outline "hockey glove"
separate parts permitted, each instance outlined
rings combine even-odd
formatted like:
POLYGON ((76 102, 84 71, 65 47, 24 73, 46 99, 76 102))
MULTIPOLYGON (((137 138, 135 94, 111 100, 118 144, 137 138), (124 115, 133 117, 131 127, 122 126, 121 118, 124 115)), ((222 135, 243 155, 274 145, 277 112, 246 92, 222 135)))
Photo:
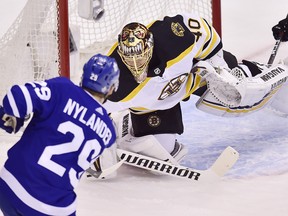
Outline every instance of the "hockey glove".
POLYGON ((279 23, 272 28, 273 35, 276 41, 277 40, 282 40, 280 41, 284 42, 288 41, 288 17, 286 17, 286 18, 280 21, 279 22, 279 23))
POLYGON ((11 134, 13 131, 13 133, 17 133, 21 127, 22 127, 24 123, 24 119, 23 119, 8 115, 4 112, 4 109, 1 105, 0 107, 0 128, 1 128, 6 131, 6 132, 11 134))

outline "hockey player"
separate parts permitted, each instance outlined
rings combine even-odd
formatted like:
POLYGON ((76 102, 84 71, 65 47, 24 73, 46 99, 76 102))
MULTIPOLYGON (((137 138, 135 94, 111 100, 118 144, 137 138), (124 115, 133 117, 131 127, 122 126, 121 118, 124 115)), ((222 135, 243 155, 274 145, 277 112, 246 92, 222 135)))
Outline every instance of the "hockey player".
MULTIPOLYGON (((162 20, 158 20, 147 26, 139 23, 128 23, 122 30, 118 38, 118 42, 111 48, 109 55, 116 59, 121 73, 118 92, 109 97, 105 107, 111 113, 127 109, 130 110, 132 129, 127 131, 128 119, 126 116, 121 124, 123 139, 119 142, 121 148, 176 163, 187 153, 187 149, 176 140, 176 135, 183 133, 183 127, 180 103, 189 99, 190 95, 201 96, 196 105, 201 110, 220 116, 238 116, 258 110, 264 107, 287 80, 288 70, 287 65, 278 64, 270 68, 254 62, 244 61, 240 65, 233 55, 222 50, 222 42, 214 28, 204 19, 195 14, 187 14, 183 13, 172 17, 166 17, 162 20)), ((278 25, 273 30, 274 34, 284 33, 282 40, 287 40, 287 18, 282 25, 278 25)))
POLYGON ((85 171, 105 149, 114 144, 116 138, 115 129, 110 118, 102 105, 108 96, 118 89, 119 71, 116 61, 112 58, 98 54, 91 58, 84 66, 80 86, 76 86, 68 79, 61 77, 51 79, 41 82, 30 82, 23 85, 14 85, 3 99, 3 104, 0 108, 0 127, 9 133, 17 133, 24 121, 25 115, 34 114, 20 139, 8 152, 8 158, 0 173, 0 208, 4 215, 76 215, 76 196, 74 189, 85 171))

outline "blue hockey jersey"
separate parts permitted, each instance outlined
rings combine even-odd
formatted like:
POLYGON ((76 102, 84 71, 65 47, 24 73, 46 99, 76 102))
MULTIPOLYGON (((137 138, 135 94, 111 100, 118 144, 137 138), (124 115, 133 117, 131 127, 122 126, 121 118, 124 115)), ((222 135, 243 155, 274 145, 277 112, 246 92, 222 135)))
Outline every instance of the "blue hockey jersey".
MULTIPOLYGON (((22 200, 25 204, 39 212, 49 215, 68 215, 76 211, 76 195, 74 190, 81 177, 84 172, 90 165, 102 152, 106 147, 110 147, 115 142, 116 136, 113 125, 106 111, 90 94, 86 92, 80 87, 75 85, 69 80, 63 77, 59 77, 41 82, 30 82, 22 86, 18 85, 13 86, 3 100, 3 106, 7 114, 22 118, 33 112, 33 116, 19 141, 8 151, 8 158, 1 172, 0 176, 20 200, 22 200)), ((22 212, 28 215, 34 215, 30 212, 22 212)))

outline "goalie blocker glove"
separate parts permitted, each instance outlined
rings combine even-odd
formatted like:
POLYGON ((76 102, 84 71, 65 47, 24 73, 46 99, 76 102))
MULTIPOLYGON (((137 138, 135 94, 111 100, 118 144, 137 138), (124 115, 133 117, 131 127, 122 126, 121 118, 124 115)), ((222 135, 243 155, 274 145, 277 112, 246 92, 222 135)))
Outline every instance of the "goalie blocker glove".
POLYGON ((8 133, 17 133, 22 126, 23 126, 24 122, 25 119, 23 119, 12 116, 6 114, 3 107, 1 105, 0 108, 0 127, 8 133))
POLYGON ((273 35, 276 41, 277 40, 282 40, 280 41, 284 42, 288 41, 288 15, 286 18, 280 21, 279 22, 279 23, 272 28, 273 35))

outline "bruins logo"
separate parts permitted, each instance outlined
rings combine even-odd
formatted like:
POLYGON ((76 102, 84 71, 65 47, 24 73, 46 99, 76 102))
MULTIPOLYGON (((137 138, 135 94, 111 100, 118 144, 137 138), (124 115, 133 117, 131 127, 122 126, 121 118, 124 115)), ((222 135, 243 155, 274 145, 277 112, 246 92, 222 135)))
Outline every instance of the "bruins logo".
POLYGON ((149 126, 153 127, 157 127, 161 124, 161 120, 159 116, 155 115, 150 115, 147 120, 149 126))
POLYGON ((169 96, 176 94, 180 90, 182 85, 185 81, 187 79, 187 75, 189 74, 183 74, 171 80, 170 81, 163 89, 160 96, 159 95, 158 100, 163 100, 169 96))
POLYGON ((184 35, 185 30, 184 29, 178 22, 176 23, 172 22, 171 25, 172 32, 176 35, 180 37, 183 37, 184 35))

